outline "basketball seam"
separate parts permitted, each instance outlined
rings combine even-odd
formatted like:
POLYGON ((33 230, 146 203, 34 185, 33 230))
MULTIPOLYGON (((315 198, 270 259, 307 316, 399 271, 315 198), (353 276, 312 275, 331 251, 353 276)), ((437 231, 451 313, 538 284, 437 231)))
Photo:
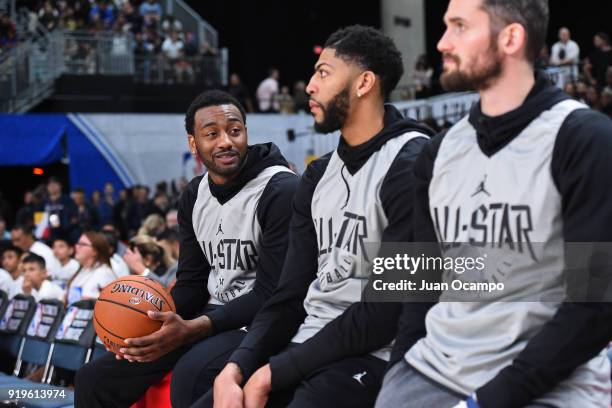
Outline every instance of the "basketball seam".
POLYGON ((122 340, 122 341, 126 339, 125 338, 120 336, 109 330, 101 324, 95 315, 94 314, 94 318, 97 324, 104 330, 110 334, 122 340))
POLYGON ((121 282, 132 282, 139 283, 146 286, 154 291, 161 297, 162 297, 166 304, 170 305, 170 303, 163 293, 162 293, 158 290, 152 286, 145 282, 143 282, 139 280, 125 279, 121 279, 121 282))
POLYGON ((147 313, 140 310, 124 304, 119 302, 108 299, 103 298, 99 298, 98 301, 108 302, 111 303, 124 307, 142 314, 148 316, 148 314, 147 313))

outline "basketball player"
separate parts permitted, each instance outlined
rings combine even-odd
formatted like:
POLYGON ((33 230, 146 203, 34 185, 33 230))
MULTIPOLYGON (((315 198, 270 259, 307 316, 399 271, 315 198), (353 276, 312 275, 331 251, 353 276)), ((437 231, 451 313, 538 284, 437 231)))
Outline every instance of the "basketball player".
POLYGON ((157 382, 174 367, 172 381, 172 402, 174 407, 185 407, 191 404, 193 395, 200 395, 212 387, 215 374, 207 376, 212 367, 222 368, 230 354, 246 334, 241 328, 250 324, 255 314, 275 288, 286 253, 292 200, 299 178, 287 168, 288 164, 274 143, 247 146, 246 116, 242 106, 229 94, 219 91, 208 91, 198 96, 188 109, 185 122, 191 152, 199 157, 207 167, 208 173, 193 179, 181 197, 179 207, 180 246, 177 282, 171 291, 178 313, 149 312, 149 318, 163 322, 161 329, 148 336, 125 340, 130 346, 120 351, 124 357, 105 356, 86 365, 77 373, 75 402, 78 407, 128 406, 137 401, 149 386, 157 382), (202 367, 206 367, 208 371, 202 374, 202 367))
MULTIPOLYGON (((493 243, 504 260, 513 260, 500 269, 506 287, 537 288, 537 295, 551 300, 545 303, 527 295, 528 290, 496 292, 487 302, 437 302, 426 315, 426 334, 415 333, 415 304, 405 303, 394 351, 400 357, 387 373, 376 406, 382 408, 406 406, 509 408, 518 407, 610 407, 610 364, 602 351, 612 338, 612 304, 599 302, 564 302, 564 269, 576 274, 595 258, 576 264, 572 242, 612 242, 612 191, 609 180, 612 173, 612 127, 610 120, 553 87, 541 73, 534 73, 533 63, 545 41, 549 14, 547 0, 451 0, 444 18, 447 28, 438 45, 445 65, 441 83, 449 91, 476 89, 481 101, 445 134, 437 135, 422 152, 415 167, 417 205, 414 214, 429 225, 415 232, 418 241, 493 243)), ((608 274, 611 263, 609 258, 602 260, 608 274)), ((586 268, 589 280, 594 270, 586 268)))
MULTIPOLYGON (((366 242, 412 241, 412 171, 414 161, 431 131, 403 117, 393 106, 383 104, 403 73, 401 56, 392 41, 376 29, 360 26, 351 26, 337 31, 327 40, 307 88, 316 131, 323 133, 341 130, 341 138, 336 150, 311 163, 303 176, 295 198, 288 253, 277 290, 257 316, 246 337, 215 381, 214 407, 262 406, 297 407, 372 407, 379 389, 389 354, 389 345, 395 335, 401 304, 360 302, 362 284, 369 274, 369 268, 360 268, 359 263, 370 264, 366 251, 366 242)), ((196 406, 211 406, 210 393, 197 402, 196 406)))

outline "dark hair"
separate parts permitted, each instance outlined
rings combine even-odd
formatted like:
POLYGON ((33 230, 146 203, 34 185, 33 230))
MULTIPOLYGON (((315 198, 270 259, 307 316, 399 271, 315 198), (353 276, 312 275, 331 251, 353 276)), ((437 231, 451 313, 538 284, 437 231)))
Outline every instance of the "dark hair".
POLYGON ((391 39, 375 28, 359 25, 354 25, 337 30, 331 35, 325 43, 324 48, 330 48, 335 50, 336 56, 350 64, 356 64, 367 70, 371 71, 379 77, 382 96, 386 99, 391 92, 396 86, 404 72, 401 54, 391 39))
POLYGON ((96 262, 104 264, 111 267, 110 260, 111 255, 112 257, 111 249, 106 238, 102 233, 94 231, 87 231, 83 233, 89 240, 93 249, 96 253, 96 262))
POLYGON ((12 228, 13 232, 14 230, 18 230, 22 231, 25 235, 28 235, 33 236, 33 227, 27 224, 17 224, 12 228))
POLYGON ((68 246, 73 247, 74 247, 75 243, 67 234, 61 233, 57 233, 59 234, 54 235, 52 239, 51 240, 51 244, 55 243, 57 241, 61 241, 65 242, 68 246))
POLYGON ((104 231, 104 230, 100 232, 105 238, 110 248, 111 257, 117 250, 118 240, 116 233, 111 231, 104 231))
POLYGON ((549 14, 548 0, 482 0, 482 9, 491 17, 492 30, 492 34, 496 37, 504 26, 514 23, 518 23, 524 27, 526 35, 526 48, 525 53, 528 60, 533 63, 538 57, 541 49, 545 44, 548 26, 549 14))
POLYGON ((167 228, 158 234, 156 238, 158 241, 165 240, 171 242, 178 242, 179 240, 179 234, 178 229, 173 227, 174 228, 167 228))
POLYGON ((20 248, 11 244, 12 245, 7 246, 2 252, 2 254, 9 251, 16 253, 16 254, 18 258, 21 257, 24 251, 20 248))
POLYGON ((22 263, 37 263, 43 269, 47 268, 46 267, 46 263, 44 258, 34 253, 29 252, 24 258, 23 257, 22 263))
POLYGON ((185 119, 185 128, 188 134, 192 135, 194 134, 195 120, 196 111, 210 106, 227 105, 234 105, 241 113, 244 124, 246 124, 246 114, 244 108, 238 100, 228 93, 218 90, 209 90, 211 91, 206 91, 198 95, 191 103, 187 111, 185 119))
POLYGON ((610 43, 610 39, 609 35, 605 32, 602 31, 597 33, 596 36, 602 39, 605 43, 609 45, 610 43))

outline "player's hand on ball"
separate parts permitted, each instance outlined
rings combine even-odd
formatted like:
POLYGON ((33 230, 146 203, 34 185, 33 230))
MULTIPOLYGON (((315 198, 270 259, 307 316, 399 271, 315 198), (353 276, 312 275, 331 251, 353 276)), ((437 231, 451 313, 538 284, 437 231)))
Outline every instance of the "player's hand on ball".
POLYGON ((258 369, 248 381, 244 388, 244 408, 264 408, 267 402, 269 394, 271 390, 271 372, 270 365, 266 363, 266 365, 258 369))
POLYGON ((123 354, 123 358, 131 362, 148 362, 153 361, 173 350, 185 344, 192 332, 190 322, 183 319, 177 314, 173 312, 158 312, 148 311, 149 318, 163 322, 160 329, 149 335, 137 338, 124 339, 130 347, 118 350, 123 354))
POLYGON ((244 406, 243 401, 244 395, 240 385, 242 381, 242 375, 237 365, 233 363, 226 364, 226 366, 215 379, 213 390, 214 408, 243 408, 244 406))

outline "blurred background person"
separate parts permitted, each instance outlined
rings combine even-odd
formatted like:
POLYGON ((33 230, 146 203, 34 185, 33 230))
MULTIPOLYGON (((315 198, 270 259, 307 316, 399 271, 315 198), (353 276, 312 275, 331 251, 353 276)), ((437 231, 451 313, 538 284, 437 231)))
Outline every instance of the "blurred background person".
POLYGON ((81 267, 69 282, 67 290, 67 305, 71 304, 82 299, 95 299, 99 297, 101 289, 117 278, 117 275, 112 271, 110 262, 111 250, 104 235, 100 233, 92 231, 88 231, 83 233, 76 244, 76 250, 75 259, 80 263, 81 267))

